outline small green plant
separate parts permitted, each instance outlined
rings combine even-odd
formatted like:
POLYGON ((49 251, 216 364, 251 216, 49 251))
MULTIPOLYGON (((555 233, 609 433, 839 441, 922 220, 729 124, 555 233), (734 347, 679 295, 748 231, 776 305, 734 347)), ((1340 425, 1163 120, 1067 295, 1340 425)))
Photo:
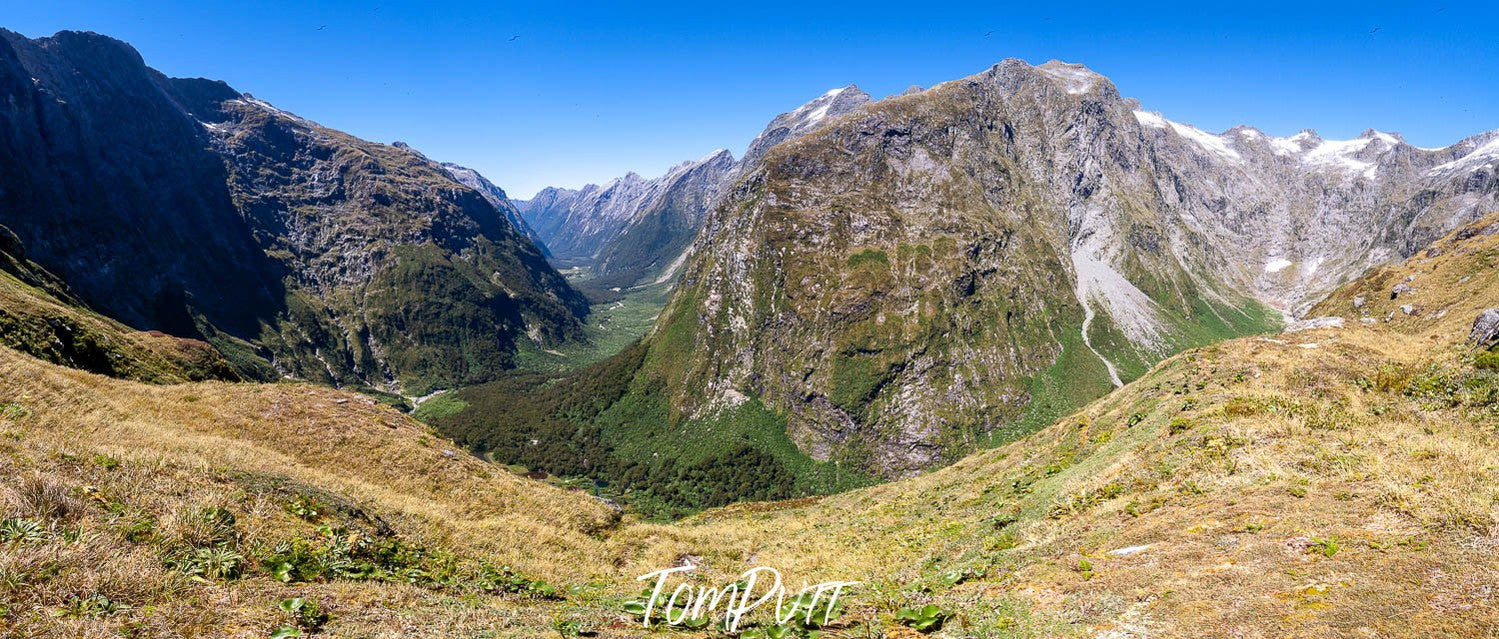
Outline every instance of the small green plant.
POLYGON ((1491 350, 1479 352, 1475 357, 1474 362, 1475 367, 1481 370, 1499 370, 1499 352, 1491 350))
POLYGON ((1169 422, 1168 429, 1170 434, 1178 434, 1192 429, 1195 425, 1194 420, 1186 417, 1175 417, 1169 422))
POLYGON ((744 630, 740 635, 740 639, 784 639, 795 637, 796 633, 795 629, 787 626, 771 626, 763 628, 749 628, 744 630))
POLYGON ((690 618, 685 618, 680 621, 679 625, 690 630, 700 630, 708 627, 712 621, 707 617, 692 617, 690 618))
POLYGON ((236 528, 237 519, 233 512, 225 508, 214 506, 202 509, 196 515, 208 542, 215 544, 226 544, 237 541, 238 535, 236 528))
POLYGON ((1309 548, 1309 552, 1319 553, 1326 557, 1331 557, 1341 550, 1340 544, 1336 537, 1328 537, 1326 538, 1314 538, 1313 543, 1309 548))
POLYGON ((939 582, 943 585, 949 587, 955 586, 974 579, 982 578, 985 572, 981 569, 967 568, 965 569, 949 571, 941 575, 939 582))
POLYGON ((1089 580, 1095 575, 1094 568, 1090 560, 1086 558, 1082 558, 1078 562, 1075 569, 1084 580, 1089 580))
POLYGON ((64 609, 64 615, 75 618, 98 618, 110 616, 122 611, 129 610, 129 606, 111 600, 105 595, 97 593, 86 597, 79 597, 75 595, 70 598, 64 609))
POLYGON ((324 509, 317 501, 310 497, 303 495, 298 495, 294 500, 287 505, 287 510, 295 516, 306 521, 313 522, 317 521, 321 516, 324 509))
POLYGON ((584 629, 583 624, 579 620, 560 615, 553 618, 551 625, 552 629, 561 637, 578 637, 584 635, 584 629))
POLYGON ((214 547, 194 549, 174 561, 168 562, 170 566, 190 576, 210 581, 237 579, 241 574, 245 558, 229 548, 216 546, 214 547))
POLYGON ((895 619, 902 624, 921 632, 930 632, 940 629, 944 622, 951 617, 951 613, 942 609, 935 604, 929 604, 925 606, 904 608, 896 612, 895 619))
POLYGON ((20 404, 8 402, 0 402, 0 416, 10 420, 20 420, 30 416, 30 410, 20 404))
POLYGON ((814 631, 832 623, 842 616, 843 612, 841 601, 831 606, 832 601, 831 597, 819 597, 813 593, 802 593, 785 604, 778 612, 780 617, 789 617, 793 625, 804 631, 814 631))
POLYGON ((1307 488, 1300 486, 1293 486, 1288 489, 1288 491, 1291 495, 1297 498, 1303 498, 1307 496, 1308 492, 1307 488))
POLYGON ((623 605, 624 612, 639 618, 644 619, 648 610, 648 604, 653 594, 653 590, 648 588, 641 591, 638 599, 626 601, 623 605))
MULTIPOLYGON (((280 600, 277 607, 288 616, 295 629, 308 632, 317 632, 329 621, 329 617, 314 600, 299 597, 280 600)), ((287 636, 302 636, 299 634, 287 636)))
POLYGON ((0 542, 34 543, 42 541, 46 538, 46 530, 40 523, 32 520, 19 518, 12 518, 0 521, 0 542))
POLYGON ((1430 542, 1425 540, 1414 537, 1410 537, 1399 542, 1399 545, 1413 551, 1423 551, 1429 548, 1430 542))
POLYGON ((93 463, 101 469, 109 471, 118 469, 121 466, 119 460, 103 454, 97 454, 93 459, 93 463))
POLYGON ((132 543, 145 543, 151 540, 155 534, 157 523, 155 519, 148 514, 140 513, 133 516, 123 516, 114 523, 115 528, 120 536, 125 540, 132 543))

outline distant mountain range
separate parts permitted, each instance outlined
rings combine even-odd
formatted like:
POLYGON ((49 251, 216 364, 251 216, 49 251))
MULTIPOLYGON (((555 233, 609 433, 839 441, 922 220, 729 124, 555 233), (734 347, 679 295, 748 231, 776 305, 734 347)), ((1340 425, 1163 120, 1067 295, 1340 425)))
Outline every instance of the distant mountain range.
POLYGON ((736 162, 730 152, 720 149, 699 160, 677 165, 661 177, 646 180, 633 172, 600 186, 589 184, 580 189, 545 188, 530 200, 517 203, 527 223, 537 229, 537 235, 559 263, 589 267, 590 282, 596 287, 628 287, 639 283, 664 282, 675 276, 706 215, 733 183, 777 144, 806 134, 839 116, 873 100, 855 86, 832 90, 788 113, 780 114, 751 142, 744 157, 736 162))

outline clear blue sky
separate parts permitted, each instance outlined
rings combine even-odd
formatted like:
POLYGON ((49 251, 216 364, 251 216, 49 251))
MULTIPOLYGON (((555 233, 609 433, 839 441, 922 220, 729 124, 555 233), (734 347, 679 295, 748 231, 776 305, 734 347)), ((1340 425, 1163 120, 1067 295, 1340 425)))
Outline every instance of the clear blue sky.
POLYGON ((640 3, 330 2, 120 2, 56 0, 0 0, 0 25, 36 38, 63 29, 94 30, 131 42, 151 65, 170 75, 213 77, 325 125, 378 141, 404 140, 431 157, 475 167, 519 198, 547 185, 578 186, 634 171, 650 176, 724 146, 738 155, 768 120, 831 88, 855 83, 878 97, 975 73, 1006 57, 1081 62, 1112 78, 1120 91, 1168 117, 1216 132, 1244 122, 1279 136, 1314 127, 1327 138, 1352 137, 1368 127, 1401 132, 1418 146, 1443 146, 1499 124, 1499 3, 1386 4, 1375 2, 1317 6, 1309 1, 1261 8, 1247 2, 1219 10, 1204 3, 1153 5, 1144 2, 912 3, 765 2, 740 4, 705 2, 640 3))

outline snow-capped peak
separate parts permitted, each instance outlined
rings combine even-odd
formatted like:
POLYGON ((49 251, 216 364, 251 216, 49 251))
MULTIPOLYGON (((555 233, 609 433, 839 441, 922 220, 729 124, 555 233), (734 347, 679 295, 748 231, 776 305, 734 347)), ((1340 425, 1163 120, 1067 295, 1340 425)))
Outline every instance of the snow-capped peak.
MULTIPOLYGON (((698 164, 705 163, 721 155, 730 153, 726 148, 718 148, 704 156, 696 162, 698 164)), ((730 155, 730 159, 732 160, 732 155, 730 155)))
POLYGON ((1427 174, 1433 176, 1447 172, 1462 170, 1493 169, 1499 166, 1499 135, 1495 135, 1486 142, 1480 144, 1470 152, 1458 158, 1432 168, 1427 174))
POLYGON ((1363 139, 1378 140, 1388 145, 1393 146, 1400 144, 1404 141, 1396 134, 1383 132, 1370 128, 1363 132, 1359 137, 1363 139))
POLYGON ((1190 125, 1174 122, 1166 119, 1158 113, 1137 110, 1132 112, 1141 125, 1152 128, 1163 129, 1169 128, 1182 137, 1192 142, 1207 153, 1229 160, 1240 160, 1242 156, 1230 146, 1225 136, 1215 135, 1196 128, 1190 125))

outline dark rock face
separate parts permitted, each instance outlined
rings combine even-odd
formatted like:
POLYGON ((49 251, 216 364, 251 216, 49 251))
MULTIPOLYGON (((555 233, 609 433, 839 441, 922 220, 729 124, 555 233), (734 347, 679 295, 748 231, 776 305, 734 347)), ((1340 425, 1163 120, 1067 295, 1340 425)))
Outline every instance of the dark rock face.
POLYGON ((511 365, 518 341, 546 344, 578 336, 587 302, 547 265, 541 253, 483 194, 454 180, 443 168, 410 149, 367 142, 293 116, 213 80, 167 78, 148 68, 129 45, 97 34, 65 32, 36 41, 6 31, 0 34, 0 223, 12 228, 37 262, 66 280, 87 303, 138 328, 207 339, 222 348, 237 343, 247 367, 314 380, 416 390, 485 380, 511 365))
POLYGON ((223 160, 211 151, 201 126, 178 106, 159 75, 147 68, 128 45, 102 36, 67 32, 34 41, 6 31, 0 34, 0 211, 0 223, 10 226, 25 243, 34 259, 59 275, 94 306, 133 325, 190 337, 198 334, 191 312, 227 330, 247 335, 282 309, 277 267, 260 251, 232 202, 223 160))

